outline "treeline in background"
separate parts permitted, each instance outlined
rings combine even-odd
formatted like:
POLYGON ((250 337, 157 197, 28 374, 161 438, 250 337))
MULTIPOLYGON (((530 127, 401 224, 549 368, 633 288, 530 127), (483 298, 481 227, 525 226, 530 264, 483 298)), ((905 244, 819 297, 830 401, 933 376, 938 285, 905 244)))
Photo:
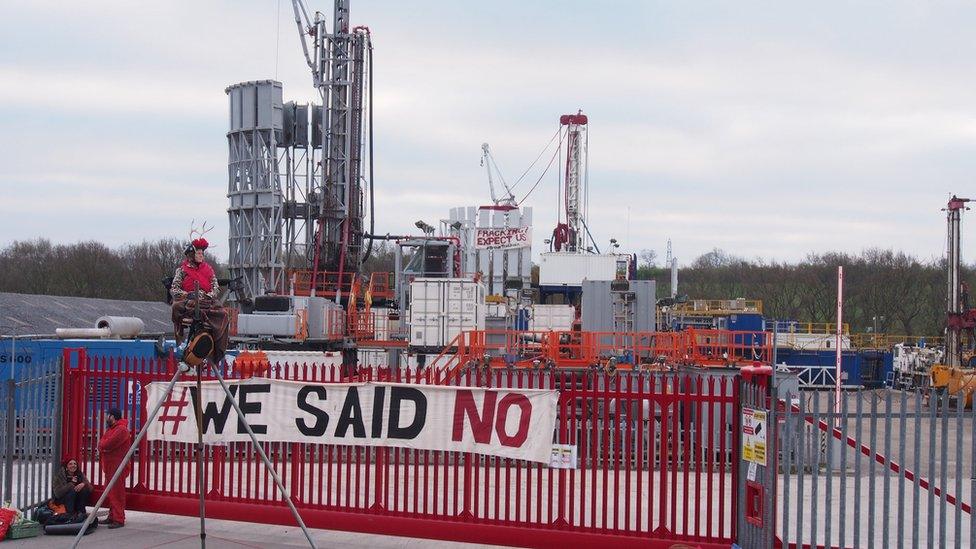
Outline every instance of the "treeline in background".
MULTIPOLYGON (((940 335, 944 329, 946 306, 946 267, 942 259, 922 260, 894 250, 869 249, 859 254, 829 253, 808 255, 804 260, 793 263, 739 258, 717 249, 705 254, 679 270, 678 293, 692 299, 762 299, 766 318, 824 323, 835 322, 837 265, 844 265, 845 276, 844 315, 853 332, 878 332, 908 335, 940 335)), ((0 292, 154 301, 162 300, 164 294, 161 279, 172 274, 182 260, 185 242, 177 237, 111 248, 95 241, 56 245, 44 239, 15 242, 0 251, 0 292)), ((670 294, 668 268, 659 265, 655 252, 646 250, 639 254, 638 278, 656 280, 660 298, 670 294)), ((393 246, 386 242, 376 242, 365 271, 393 271, 393 246)), ((963 278, 976 288, 973 268, 963 267, 963 278)), ((210 259, 220 276, 226 276, 226 267, 210 259)))
POLYGON ((162 301, 165 296, 162 278, 173 275, 182 258, 186 242, 180 239, 173 238, 128 245, 115 249, 93 241, 70 244, 54 244, 44 239, 16 242, 0 251, 0 291, 17 293, 150 301, 162 301))
MULTIPOLYGON (((678 294, 693 299, 728 299, 741 298, 762 300, 765 316, 769 319, 794 320, 805 322, 836 323, 837 267, 844 266, 844 320, 855 333, 876 332, 903 335, 941 335, 944 329, 947 307, 946 265, 943 259, 921 260, 901 252, 881 249, 869 249, 858 254, 836 253, 811 254, 801 261, 793 263, 742 259, 717 249, 698 257, 690 266, 679 269, 678 294)), ((656 265, 656 254, 645 250, 640 255, 638 278, 656 280, 659 296, 670 295, 670 275, 668 269, 656 265)), ((962 276, 974 288, 974 268, 963 265, 962 276)))

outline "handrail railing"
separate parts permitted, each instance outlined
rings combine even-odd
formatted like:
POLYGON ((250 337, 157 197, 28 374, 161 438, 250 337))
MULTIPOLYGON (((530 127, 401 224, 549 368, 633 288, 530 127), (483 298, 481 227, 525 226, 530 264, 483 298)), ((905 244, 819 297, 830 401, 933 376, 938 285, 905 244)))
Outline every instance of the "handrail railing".
POLYGON ((668 366, 691 365, 713 367, 771 362, 773 339, 771 332, 755 332, 689 329, 681 332, 606 332, 482 330, 463 332, 461 342, 448 347, 457 348, 458 368, 470 364, 482 366, 520 368, 579 368, 604 367, 612 362, 615 367, 668 366))
MULTIPOLYGON (((775 331, 781 334, 786 333, 823 335, 836 333, 836 323, 824 322, 806 322, 784 321, 769 321, 767 324, 767 331, 775 331)), ((842 323, 842 332, 845 336, 850 333, 850 327, 848 323, 842 323)))
POLYGON ((683 303, 679 303, 674 306, 674 312, 678 314, 695 314, 721 316, 722 315, 740 313, 763 313, 763 302, 759 300, 733 299, 723 300, 696 299, 687 301, 683 303))
POLYGON ((315 295, 328 298, 335 297, 337 291, 341 291, 343 296, 347 296, 351 290, 357 273, 349 272, 343 273, 306 270, 294 270, 289 273, 289 277, 292 281, 294 294, 300 296, 310 296, 313 289, 315 290, 315 295))
POLYGON ((944 343, 944 337, 940 336, 918 336, 876 333, 859 333, 851 335, 851 345, 860 348, 887 349, 892 347, 897 344, 905 344, 930 347, 937 346, 942 346, 944 343))

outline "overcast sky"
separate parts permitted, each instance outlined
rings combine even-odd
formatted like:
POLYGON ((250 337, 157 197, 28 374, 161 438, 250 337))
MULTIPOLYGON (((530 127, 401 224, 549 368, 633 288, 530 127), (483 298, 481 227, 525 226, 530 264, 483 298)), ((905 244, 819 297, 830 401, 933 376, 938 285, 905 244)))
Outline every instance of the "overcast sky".
MULTIPOLYGON (((716 247, 740 256, 794 261, 813 251, 894 247, 928 258, 944 253, 944 217, 940 211, 950 193, 976 195, 976 39, 976 4, 968 2, 758 2, 388 1, 352 0, 352 23, 371 27, 375 46, 377 232, 404 233, 419 219, 435 222, 453 206, 486 203, 489 191, 479 162, 481 142, 490 141, 503 172, 512 180, 534 159, 555 131, 559 115, 581 109, 589 115, 591 228, 598 243, 616 237, 626 250, 655 249, 662 257, 668 237, 683 262, 716 247)), ((0 8, 0 241, 44 237, 59 242, 95 239, 110 245, 186 234, 191 218, 213 222, 218 255, 226 256, 227 84, 274 77, 283 83, 285 100, 309 101, 316 97, 301 51, 288 0, 134 2, 6 0, 0 8)), ((526 202, 534 207, 536 251, 556 220, 556 179, 551 174, 526 202)), ((331 1, 309 0, 309 6, 331 15, 331 1)), ((963 236, 976 244, 976 233, 968 229, 963 236)))

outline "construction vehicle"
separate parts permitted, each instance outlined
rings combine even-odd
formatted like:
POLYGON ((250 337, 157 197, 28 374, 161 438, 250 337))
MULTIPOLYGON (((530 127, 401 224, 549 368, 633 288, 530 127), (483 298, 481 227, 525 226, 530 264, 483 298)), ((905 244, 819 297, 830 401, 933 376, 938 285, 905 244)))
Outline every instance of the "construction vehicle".
POLYGON ((961 262, 961 222, 962 212, 969 208, 965 205, 971 200, 953 195, 944 211, 947 211, 948 245, 947 270, 947 312, 945 362, 931 367, 931 385, 933 389, 946 389, 950 395, 963 399, 967 409, 972 407, 973 393, 976 388, 976 368, 973 363, 976 340, 976 308, 970 308, 968 286, 961 278, 960 270, 961 262), (968 337, 964 353, 963 336, 964 332, 968 337))

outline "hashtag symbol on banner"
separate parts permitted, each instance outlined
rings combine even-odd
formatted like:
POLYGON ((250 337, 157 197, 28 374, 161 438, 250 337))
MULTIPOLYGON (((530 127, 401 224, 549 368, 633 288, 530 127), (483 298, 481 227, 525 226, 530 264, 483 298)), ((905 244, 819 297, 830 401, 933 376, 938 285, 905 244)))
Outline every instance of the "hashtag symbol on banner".
POLYGON ((173 425, 171 434, 176 435, 181 423, 189 417, 183 413, 184 408, 188 405, 186 397, 188 388, 183 386, 179 400, 172 399, 172 393, 167 401, 162 402, 162 413, 158 419, 161 425, 168 422, 172 423, 173 425), (175 414, 173 411, 175 408, 175 414))

